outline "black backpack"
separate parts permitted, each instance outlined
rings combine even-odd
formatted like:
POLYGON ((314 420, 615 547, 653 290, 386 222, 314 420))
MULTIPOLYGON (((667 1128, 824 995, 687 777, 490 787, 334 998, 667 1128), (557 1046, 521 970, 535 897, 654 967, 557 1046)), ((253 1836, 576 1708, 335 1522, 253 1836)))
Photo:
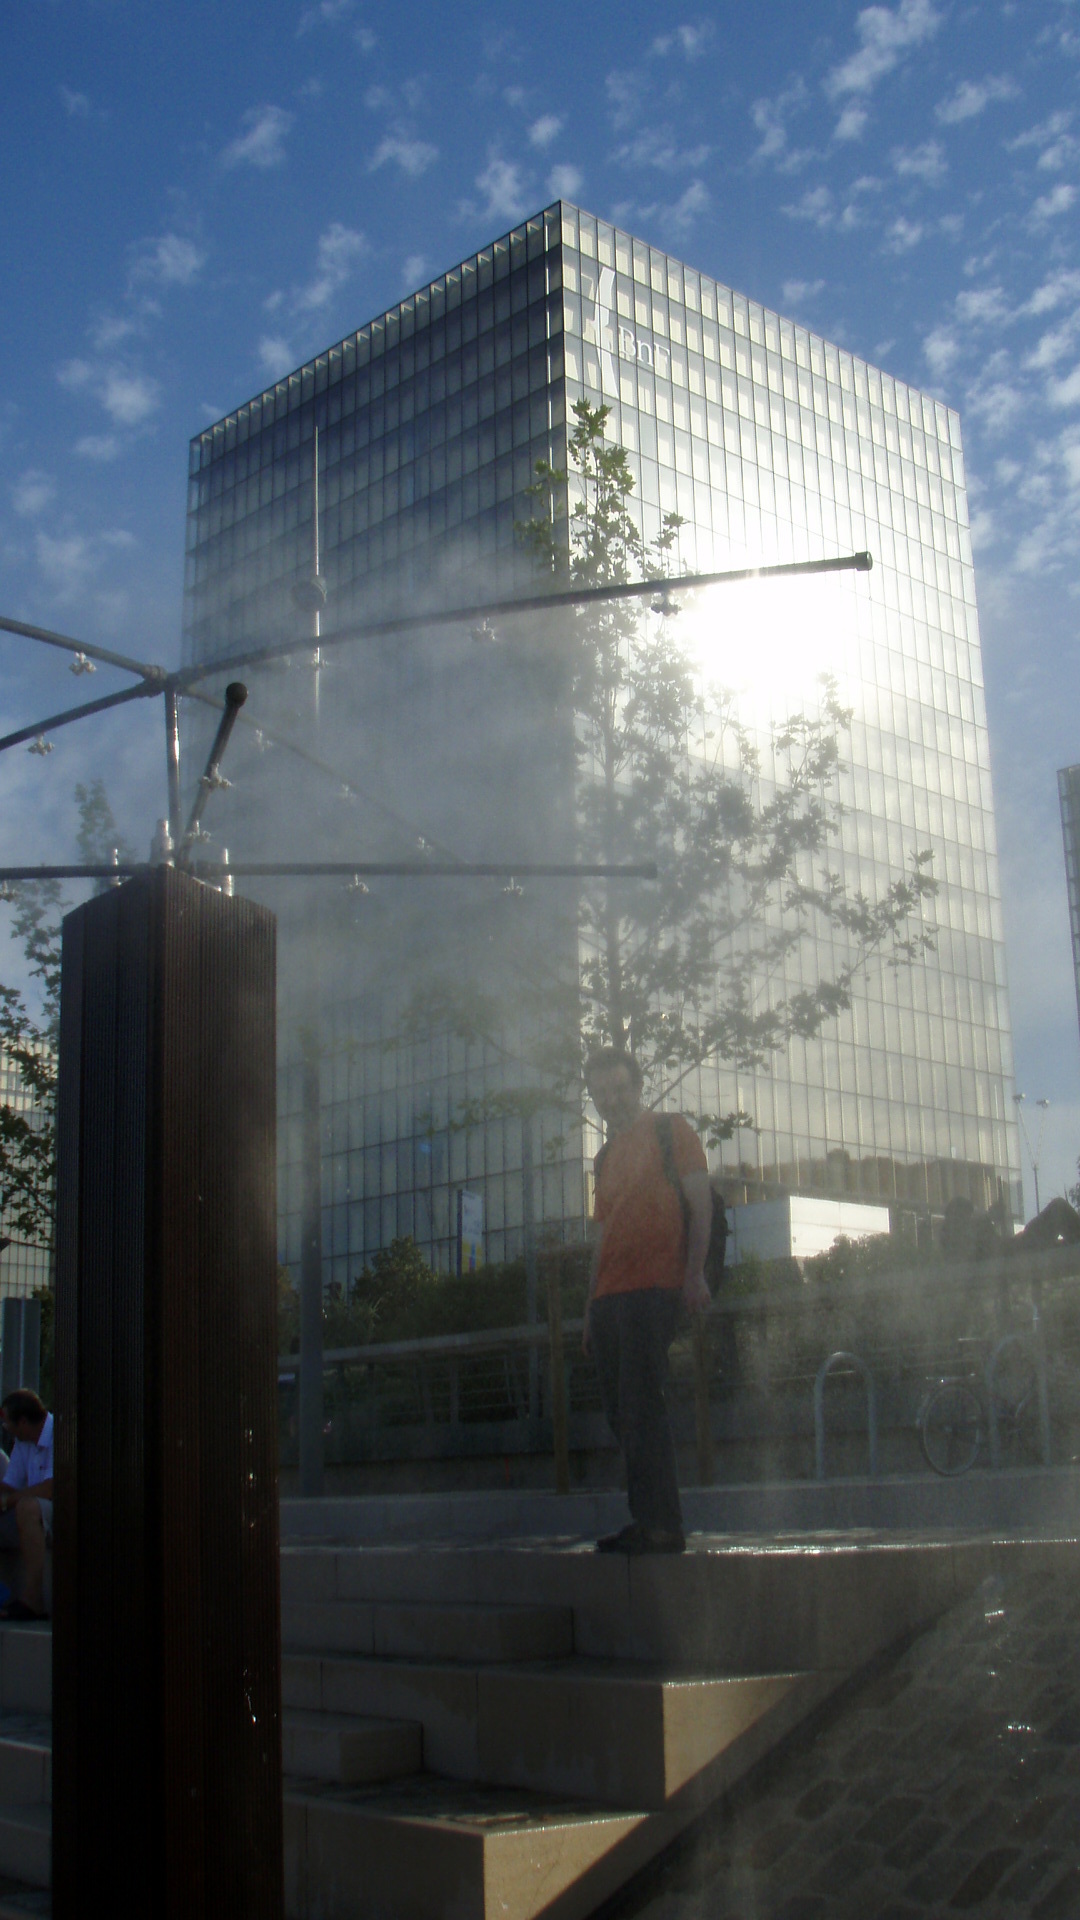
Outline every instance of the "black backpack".
MULTIPOLYGON (((725 1202, 715 1186, 711 1188, 713 1205, 709 1240, 704 1263, 705 1276, 712 1287, 718 1286, 724 1270, 728 1232, 728 1225, 725 1202)), ((671 1114, 656 1114, 653 1118, 664 1174, 676 1191, 684 1218, 684 1230, 689 1224, 689 1207, 675 1163, 671 1114)), ((607 1155, 609 1143, 605 1142, 594 1159, 594 1180, 598 1181, 603 1162, 607 1155)))

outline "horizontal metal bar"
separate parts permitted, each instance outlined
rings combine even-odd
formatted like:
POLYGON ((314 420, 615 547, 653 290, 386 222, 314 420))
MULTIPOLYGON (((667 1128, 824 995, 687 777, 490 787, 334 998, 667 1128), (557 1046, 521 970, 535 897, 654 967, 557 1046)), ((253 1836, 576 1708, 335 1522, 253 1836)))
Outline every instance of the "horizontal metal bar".
POLYGON ((162 690, 158 684, 145 681, 136 685, 49 717, 0 738, 0 751, 33 739, 83 718, 138 699, 157 696, 162 690))
POLYGON ((144 662, 69 636, 0 615, 0 630, 31 639, 74 654, 84 654, 88 659, 134 673, 152 682, 154 690, 160 688, 169 677, 168 671, 159 665, 144 662))
MULTIPOLYGON (((321 631, 319 639, 320 650, 366 639, 388 637, 412 631, 479 622, 487 618, 638 598, 657 593, 685 592, 712 586, 779 577, 872 570, 873 558, 867 551, 814 561, 801 561, 674 577, 658 576, 635 582, 622 582, 596 588, 556 589, 514 599, 392 617, 339 630, 321 631)), ((183 669, 174 677, 182 690, 211 674, 230 672, 245 665, 273 660, 304 650, 304 640, 300 637, 183 669)))
MULTIPOLYGON (((479 877, 502 878, 629 878, 656 880, 656 863, 616 864, 605 863, 557 864, 470 863, 274 862, 239 862, 225 866, 221 862, 193 861, 180 863, 198 878, 217 879, 227 874, 233 877, 349 877, 456 878, 479 877)), ((147 871, 146 863, 122 862, 114 865, 99 863, 0 867, 0 882, 60 879, 130 878, 147 871)))

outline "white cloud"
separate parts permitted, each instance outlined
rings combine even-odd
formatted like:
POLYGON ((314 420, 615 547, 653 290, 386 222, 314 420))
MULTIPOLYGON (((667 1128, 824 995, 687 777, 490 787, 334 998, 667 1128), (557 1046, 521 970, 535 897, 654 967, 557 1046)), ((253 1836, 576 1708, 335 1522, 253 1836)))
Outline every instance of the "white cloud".
POLYGON ((257 348, 257 359, 262 372, 267 379, 276 380, 281 378, 292 370, 296 364, 296 357, 288 342, 281 335, 260 337, 257 348))
POLYGON ((93 369, 87 361, 78 358, 74 358, 61 364, 56 375, 58 382, 69 391, 78 391, 86 387, 93 377, 93 369))
POLYGON ((1001 432, 1013 422, 1025 404, 1022 392, 1005 380, 991 379, 978 382, 969 389, 966 400, 967 410, 980 418, 990 434, 1001 432))
POLYGON ((315 311, 327 305, 339 289, 351 276, 359 262, 369 250, 363 233, 346 228, 341 222, 334 222, 320 236, 317 246, 314 278, 296 293, 294 304, 302 311, 315 311))
POLYGON ((1050 381, 1046 394, 1051 405, 1058 408, 1065 408, 1080 405, 1080 365, 1079 363, 1065 379, 1050 381))
POLYGON ((1015 97, 1019 90, 1014 82, 1007 76, 988 76, 980 81, 962 81, 951 96, 939 102, 935 110, 937 120, 944 125, 958 124, 981 114, 989 104, 1015 97))
POLYGON ((909 221, 905 216, 900 216, 887 228, 886 239, 890 250, 897 253, 908 251, 919 243, 923 236, 924 229, 921 223, 909 221))
POLYGON ((360 27, 353 32, 353 39, 360 52, 366 55, 373 51, 378 43, 376 33, 365 27, 360 27))
POLYGON ((709 205, 709 195, 704 185, 699 179, 690 182, 678 200, 667 210, 668 216, 677 227, 686 230, 698 215, 706 211, 709 205))
POLYGON ((76 359, 64 363, 57 371, 57 379, 68 391, 79 392, 94 390, 94 395, 117 426, 134 427, 143 423, 158 407, 160 400, 158 383, 147 375, 117 365, 103 366, 76 359))
POLYGON ((549 146, 562 130, 563 122, 561 117, 548 113, 540 116, 528 129, 528 137, 531 145, 541 150, 549 146))
POLYGON ((1076 297, 1080 297, 1080 271, 1072 269, 1059 269, 1038 287, 1023 308, 1023 312, 1035 316, 1055 310, 1067 300, 1076 297))
POLYGON ((28 518, 33 517, 42 512, 51 502, 55 494, 55 486, 50 476, 37 469, 26 469, 11 486, 12 507, 17 515, 28 518))
POLYGON ((798 306, 813 298, 824 289, 825 282, 821 279, 810 282, 799 280, 788 280, 783 283, 782 292, 783 300, 787 306, 798 306))
POLYGON ((1049 371, 1071 350, 1076 336, 1078 315, 1073 315, 1071 322, 1042 335, 1036 346, 1026 357, 1023 364, 1025 369, 1033 371, 1049 371))
POLYGON ((799 76, 788 89, 771 98, 760 98, 753 103, 751 110, 752 123, 760 137, 760 143, 752 157, 756 160, 779 160, 781 156, 787 157, 787 123, 790 117, 804 108, 808 98, 805 82, 799 76))
POLYGON ((103 406, 117 425, 131 427, 141 424, 159 406, 159 390, 156 382, 145 375, 118 368, 111 368, 105 373, 104 386, 100 397, 103 406))
POLYGON ((844 108, 834 130, 834 137, 842 142, 861 138, 869 117, 867 109, 859 105, 851 103, 844 108))
POLYGON ((548 178, 547 190, 551 199, 574 199, 578 193, 582 184, 582 176, 579 170, 571 165, 563 164, 553 168, 548 178))
POLYGON ((438 148, 416 137, 400 132, 384 137, 368 163, 369 171, 374 171, 393 161, 410 178, 418 178, 438 157, 438 148))
POLYGON ((1002 288, 998 285, 961 291, 955 300, 955 310, 958 321, 963 325, 991 325, 1005 323, 1010 317, 1002 288))
POLYGON ((332 26, 340 23, 353 12, 354 0, 317 0, 316 4, 307 8, 301 17, 297 27, 297 38, 319 26, 332 26))
POLYGON ((157 238, 148 241, 140 248, 133 270, 133 278, 151 280, 163 285, 189 286, 194 282, 205 263, 205 253, 192 240, 173 233, 167 233, 157 238))
POLYGON ((702 55, 713 37, 715 29, 712 22, 702 22, 695 26, 684 24, 667 33, 657 37, 652 43, 651 51, 661 57, 665 57, 674 50, 680 52, 688 59, 694 59, 702 55))
POLYGON ((1031 210, 1031 219, 1034 223, 1041 224, 1066 212, 1071 208, 1076 198, 1076 189, 1073 185, 1062 182, 1045 195, 1036 200, 1031 210))
POLYGON ((295 115, 274 105, 264 105, 246 111, 241 120, 241 130, 223 152, 222 161, 227 168, 246 163, 261 169, 271 169, 283 164, 285 158, 284 141, 293 123, 295 115))
POLYGON ((940 380, 959 355, 960 348, 955 336, 947 327, 938 326, 923 341, 924 356, 935 379, 940 380))
POLYGON ((96 351, 107 352, 137 332, 137 323, 129 316, 116 316, 107 314, 100 317, 94 325, 91 337, 96 351))
POLYGON ((80 597, 111 554, 131 549, 136 543, 129 531, 121 529, 108 531, 92 536, 74 532, 51 535, 40 528, 35 537, 35 555, 39 569, 47 586, 58 601, 70 601, 80 597))
POLYGON ((942 144, 935 140, 928 140, 911 149, 898 148, 893 150, 892 159, 895 171, 902 177, 915 178, 930 186, 938 186, 948 169, 942 144))
POLYGON ((631 71, 614 70, 605 77, 605 89, 609 103, 610 115, 613 126, 618 129, 631 125, 641 114, 645 85, 643 77, 631 71))
POLYGON ((424 284, 429 277, 427 263, 424 256, 418 253, 407 256, 404 262, 402 271, 403 283, 407 290, 411 291, 424 284))
POLYGON ((69 117, 75 118, 88 119, 91 113, 91 103, 89 97, 84 93, 72 90, 62 84, 58 89, 60 98, 69 117))
POLYGON ((516 221, 525 209, 526 194, 519 166, 493 154, 485 169, 476 177, 476 184, 486 199, 482 212, 486 218, 516 221))
POLYGON ((805 190, 798 204, 784 206, 782 211, 791 218, 807 220, 820 227, 830 226, 834 218, 832 194, 826 185, 805 190))
POLYGON ((667 173, 699 168, 709 156, 710 148, 703 144, 688 148, 681 148, 676 137, 667 127, 642 127, 632 140, 615 150, 612 157, 617 164, 652 168, 667 173))
POLYGON ((883 5, 872 5, 861 10, 856 19, 857 50, 830 72, 825 83, 826 96, 835 101, 852 94, 856 99, 845 106, 835 130, 836 139, 849 140, 861 137, 868 116, 864 102, 882 78, 895 68, 904 55, 934 35, 942 18, 929 0, 901 0, 893 10, 883 5))
MULTIPOLYGON (((81 436, 75 443, 74 451, 78 456, 100 463, 106 463, 118 457, 122 450, 121 442, 115 434, 81 436)), ((216 411, 213 418, 220 418, 220 411, 216 411)))

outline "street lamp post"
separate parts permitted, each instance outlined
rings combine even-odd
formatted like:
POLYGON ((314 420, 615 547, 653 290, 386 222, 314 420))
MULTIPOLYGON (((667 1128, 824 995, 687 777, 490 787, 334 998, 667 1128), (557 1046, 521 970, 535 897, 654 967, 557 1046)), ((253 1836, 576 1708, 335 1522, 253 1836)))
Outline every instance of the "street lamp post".
POLYGON ((1050 1106, 1048 1098, 1038 1098, 1035 1104, 1041 1113, 1035 1145, 1033 1149, 1024 1116, 1025 1095, 1021 1092, 1015 1092, 1014 1098, 1020 1129, 1031 1166, 1033 1178, 1036 1216, 1041 1210, 1039 1183, 1039 1167, 1047 1112, 1050 1106))

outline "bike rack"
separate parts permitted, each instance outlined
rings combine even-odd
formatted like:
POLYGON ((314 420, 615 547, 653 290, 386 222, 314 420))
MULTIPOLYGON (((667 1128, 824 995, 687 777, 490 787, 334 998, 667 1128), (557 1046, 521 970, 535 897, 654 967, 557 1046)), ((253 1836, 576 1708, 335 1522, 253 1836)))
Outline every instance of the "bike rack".
MULTIPOLYGON (((1027 1335, 1013 1333, 999 1340, 986 1365, 985 1378, 988 1410, 991 1469, 999 1471, 1001 1466, 1001 1443, 995 1395, 995 1385, 999 1362, 1005 1352, 1014 1347, 1027 1348, 1029 1344, 1027 1335)), ((1033 1310, 1033 1321, 1040 1449, 1044 1466, 1051 1465, 1051 1437, 1048 1382, 1045 1353, 1042 1342, 1039 1311, 1037 1304, 1033 1310)))
POLYGON ((869 1458, 869 1474, 872 1479, 878 1478, 878 1418, 876 1389, 872 1373, 866 1362, 857 1353, 839 1350, 830 1355, 822 1364, 816 1377, 813 1391, 815 1442, 815 1468, 817 1481, 825 1481, 825 1427, 824 1390, 827 1376, 842 1363, 853 1367, 862 1377, 866 1387, 869 1458))

